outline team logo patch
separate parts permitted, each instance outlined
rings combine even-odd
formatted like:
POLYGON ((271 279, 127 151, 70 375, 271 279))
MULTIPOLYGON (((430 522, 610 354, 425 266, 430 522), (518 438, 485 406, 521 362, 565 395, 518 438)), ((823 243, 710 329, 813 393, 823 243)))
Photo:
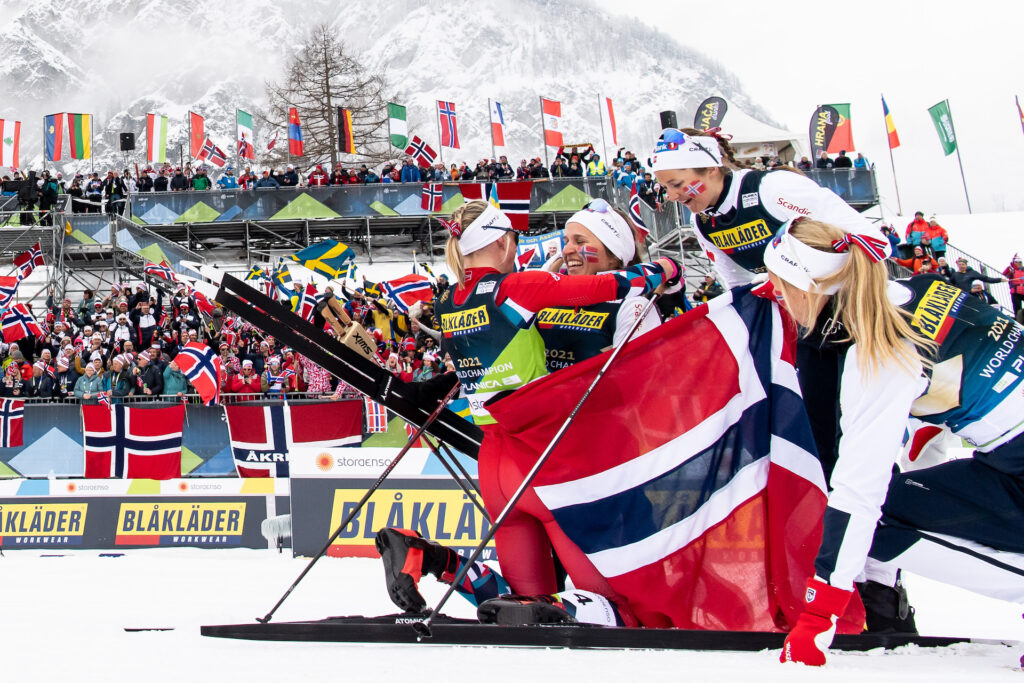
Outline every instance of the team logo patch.
POLYGON ((816 597, 816 589, 809 586, 806 590, 806 594, 805 599, 808 604, 812 603, 816 597))
POLYGON ((967 296, 960 288, 936 280, 929 287, 914 310, 912 323, 925 336, 940 344, 945 338, 953 324, 954 320, 951 314, 961 298, 967 296))
POLYGON ((493 292, 497 284, 496 280, 487 280, 479 283, 477 287, 476 294, 484 294, 493 292))
POLYGON ((489 327, 489 317, 486 306, 482 305, 477 307, 452 313, 444 313, 441 317, 441 324, 442 332, 445 337, 460 336, 478 331, 489 327))
POLYGON ((546 329, 550 328, 567 329, 600 330, 604 325, 610 314, 606 312, 597 312, 584 309, 552 308, 546 308, 537 313, 536 323, 539 328, 546 329))
POLYGON ((743 208, 748 208, 759 205, 759 196, 757 192, 753 192, 751 193, 746 193, 741 196, 741 203, 743 208))
POLYGON ((727 253, 746 248, 764 241, 772 237, 772 233, 763 219, 759 219, 742 225, 712 233, 708 236, 715 245, 727 253))

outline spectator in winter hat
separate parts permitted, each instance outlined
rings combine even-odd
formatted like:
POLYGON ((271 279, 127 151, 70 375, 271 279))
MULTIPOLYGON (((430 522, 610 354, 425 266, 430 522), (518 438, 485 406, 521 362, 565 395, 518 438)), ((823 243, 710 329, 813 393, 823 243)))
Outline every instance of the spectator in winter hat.
POLYGON ((991 305, 998 305, 996 299, 988 292, 984 288, 984 283, 980 280, 972 280, 970 293, 971 296, 978 298, 991 305))

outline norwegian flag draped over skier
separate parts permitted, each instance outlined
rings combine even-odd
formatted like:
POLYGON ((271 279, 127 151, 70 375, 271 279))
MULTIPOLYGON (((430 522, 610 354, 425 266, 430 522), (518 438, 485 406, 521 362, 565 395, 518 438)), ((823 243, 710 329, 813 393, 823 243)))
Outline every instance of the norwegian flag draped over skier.
POLYGON ((446 101, 437 101, 440 131, 441 131, 441 147, 460 148, 457 127, 457 122, 454 102, 446 101))
POLYGON ((433 291, 427 276, 416 274, 411 274, 400 278, 389 281, 383 281, 381 285, 384 291, 384 295, 402 312, 407 312, 409 308, 418 302, 430 301, 433 297, 433 291))
POLYGON ((111 408, 97 404, 82 406, 84 432, 85 478, 140 478, 164 480, 179 477, 181 473, 182 430, 185 413, 185 405, 157 408, 129 407, 122 404, 115 405, 111 408))
POLYGON ((168 262, 165 260, 159 264, 155 264, 149 261, 144 267, 144 273, 172 282, 176 282, 177 278, 176 274, 168 262))
POLYGON ((640 209, 640 201, 637 189, 637 182, 635 178, 632 184, 628 208, 628 213, 635 227, 641 234, 641 239, 645 239, 650 232, 643 220, 640 209))
POLYGON ((427 143, 417 136, 414 135, 404 153, 412 157, 418 165, 425 167, 429 167, 433 164, 436 157, 436 153, 427 143))
POLYGON ((226 411, 232 450, 239 477, 287 477, 289 472, 289 452, 295 447, 330 448, 359 444, 362 437, 362 403, 358 401, 340 401, 336 402, 303 404, 284 403, 268 406, 228 405, 226 411))
MULTIPOLYGON (((634 340, 622 350, 534 481, 533 491, 569 541, 555 537, 555 552, 583 552, 645 626, 706 629, 775 631, 791 629, 804 607, 805 580, 812 575, 826 500, 824 479, 799 390, 794 366, 795 336, 776 303, 741 287, 634 340), (668 343, 688 350, 666 365, 662 351, 668 343), (682 386, 702 387, 701 391, 678 391, 682 386)), ((604 354, 534 382, 488 408, 499 423, 487 434, 492 446, 525 472, 532 466, 608 357, 604 354)))
POLYGON ((435 212, 441 211, 443 196, 443 188, 442 183, 427 183, 423 185, 421 196, 421 208, 426 211, 435 212))
POLYGON ((26 304, 17 304, 6 309, 0 317, 0 324, 5 342, 10 343, 28 336, 43 337, 44 333, 29 310, 26 304))
POLYGON ((22 278, 27 278, 33 271, 36 266, 45 266, 45 261, 40 247, 40 243, 38 242, 27 251, 20 254, 13 259, 13 263, 19 270, 22 278))
POLYGON ((219 400, 220 382, 222 374, 221 361, 215 350, 200 342, 189 342, 183 346, 179 353, 175 356, 174 361, 179 367, 181 371, 196 390, 206 405, 215 405, 219 400))
POLYGON ((24 400, 0 399, 0 448, 11 448, 23 446, 23 432, 24 400))

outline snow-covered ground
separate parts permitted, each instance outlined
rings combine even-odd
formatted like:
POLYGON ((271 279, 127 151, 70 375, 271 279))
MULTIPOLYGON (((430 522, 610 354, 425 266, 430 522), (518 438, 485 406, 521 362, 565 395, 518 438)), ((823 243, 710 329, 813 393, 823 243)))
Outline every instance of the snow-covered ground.
MULTIPOLYGON (((910 648, 888 653, 833 654, 824 670, 777 663, 778 652, 745 653, 572 651, 557 649, 467 648, 421 645, 389 646, 255 642, 205 638, 198 633, 202 624, 249 623, 266 613, 307 562, 274 551, 173 549, 132 550, 119 557, 100 557, 99 551, 55 551, 8 551, 0 560, 4 591, 0 607, 0 678, 4 681, 191 681, 227 681, 410 680, 422 683, 460 678, 490 682, 533 680, 578 681, 673 681, 677 680, 756 681, 977 681, 1020 680, 1019 658, 1024 646, 964 645, 935 650, 910 648), (173 627, 174 631, 126 633, 124 627, 173 627)), ((348 614, 381 614, 395 611, 386 595, 379 560, 322 559, 274 617, 280 621, 348 614)), ((1020 606, 991 600, 912 576, 906 579, 921 633, 1019 640, 1024 637, 1020 606)), ((456 616, 472 616, 472 608, 456 596, 445 611, 456 616)), ((440 598, 441 586, 428 578, 423 591, 429 603, 440 598)))

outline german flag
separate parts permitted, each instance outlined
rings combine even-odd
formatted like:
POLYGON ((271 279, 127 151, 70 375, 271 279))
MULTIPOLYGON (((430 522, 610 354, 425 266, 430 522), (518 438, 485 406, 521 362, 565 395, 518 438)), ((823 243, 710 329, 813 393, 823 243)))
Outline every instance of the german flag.
POLYGON ((351 110, 339 107, 337 111, 338 147, 339 151, 348 154, 357 154, 355 144, 353 131, 351 110))
POLYGON ((894 124, 892 117, 883 96, 882 99, 884 117, 890 149, 894 149, 900 146, 900 142, 894 124))
POLYGON ((91 158, 91 114, 84 114, 70 113, 67 115, 68 121, 68 132, 70 145, 71 159, 87 159, 91 158))

